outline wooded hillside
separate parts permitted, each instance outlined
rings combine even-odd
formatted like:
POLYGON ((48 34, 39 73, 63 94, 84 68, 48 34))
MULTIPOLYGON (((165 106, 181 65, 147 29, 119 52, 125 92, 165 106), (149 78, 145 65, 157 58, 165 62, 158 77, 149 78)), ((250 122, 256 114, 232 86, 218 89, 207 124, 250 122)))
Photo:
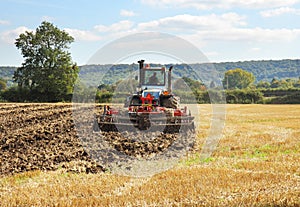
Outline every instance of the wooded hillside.
MULTIPOLYGON (((295 78, 299 78, 300 74, 300 59, 292 60, 286 59, 288 60, 273 60, 251 61, 229 62, 218 63, 208 64, 196 64, 190 65, 180 64, 174 65, 174 74, 180 77, 187 77, 192 78, 196 76, 195 71, 200 71, 201 79, 206 79, 206 74, 210 72, 212 67, 213 67, 220 72, 220 75, 224 75, 225 71, 236 68, 240 68, 249 72, 253 73, 256 79, 256 83, 262 80, 266 81, 270 81, 274 78, 279 79, 295 78)), ((110 66, 108 65, 86 65, 80 66, 80 77, 83 78, 88 85, 110 84, 116 82, 116 81, 126 77, 138 69, 138 65, 136 64, 129 65, 125 64, 121 64, 119 65, 110 66)), ((14 67, 0 67, 0 77, 8 81, 8 86, 12 83, 12 79, 14 71, 18 68, 14 67)), ((168 68, 171 64, 167 64, 166 67, 168 68)))
MULTIPOLYGON (((173 72, 176 76, 181 77, 187 77, 193 79, 199 80, 200 79, 204 82, 209 81, 209 75, 213 70, 217 70, 220 74, 222 79, 225 73, 225 72, 231 69, 240 68, 247 71, 252 73, 255 77, 256 82, 262 81, 271 81, 273 78, 278 79, 299 78, 300 74, 300 59, 295 60, 274 60, 252 61, 234 62, 194 64, 189 65, 183 64, 178 64, 174 65, 173 72)), ((116 65, 112 66, 104 65, 85 65, 80 67, 80 77, 89 82, 88 85, 110 84, 127 77, 133 72, 138 70, 138 65, 134 64, 130 65, 123 64, 121 65, 116 65)), ((171 64, 164 65, 168 68, 171 64)), ((159 66, 154 64, 153 64, 150 66, 159 66)))

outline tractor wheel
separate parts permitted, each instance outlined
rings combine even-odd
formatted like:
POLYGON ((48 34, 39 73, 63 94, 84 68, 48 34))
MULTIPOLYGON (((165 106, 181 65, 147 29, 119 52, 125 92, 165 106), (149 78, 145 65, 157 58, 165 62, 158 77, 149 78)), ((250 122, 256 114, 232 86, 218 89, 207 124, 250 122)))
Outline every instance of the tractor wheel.
POLYGON ((169 108, 177 109, 179 105, 179 98, 175 96, 172 96, 168 98, 163 100, 163 106, 169 108))

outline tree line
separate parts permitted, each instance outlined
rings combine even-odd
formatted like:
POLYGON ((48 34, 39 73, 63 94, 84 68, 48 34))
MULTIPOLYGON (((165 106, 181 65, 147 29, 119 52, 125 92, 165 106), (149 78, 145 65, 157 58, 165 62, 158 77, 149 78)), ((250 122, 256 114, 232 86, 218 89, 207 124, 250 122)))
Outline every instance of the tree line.
MULTIPOLYGON (((214 83, 210 83, 207 87, 203 82, 186 77, 181 78, 189 87, 190 91, 182 90, 174 90, 174 93, 180 97, 183 102, 189 103, 193 102, 200 103, 211 103, 211 97, 217 100, 226 100, 227 103, 237 104, 238 103, 244 104, 259 103, 300 103, 300 78, 296 79, 288 79, 280 80, 274 79, 270 82, 266 81, 255 84, 255 78, 253 74, 239 68, 227 71, 222 81, 224 88, 216 87, 214 83), (279 83, 283 84, 274 84, 274 82, 279 83), (287 81, 289 84, 285 84, 287 81)), ((118 86, 119 82, 115 84, 100 84, 96 93, 96 100, 101 103, 110 102, 114 96, 115 90, 118 86)))
MULTIPOLYGON (((210 74, 212 69, 216 70, 220 74, 224 75, 226 71, 237 68, 239 68, 252 73, 255 77, 255 83, 268 81, 267 82, 274 80, 272 79, 281 80, 292 79, 300 76, 300 59, 286 59, 284 60, 271 60, 249 61, 231 62, 191 64, 190 65, 184 64, 175 64, 173 69, 175 74, 179 77, 188 77, 193 79, 197 79, 194 74, 195 70, 200 74, 203 81, 206 81, 206 74, 210 74)), ((113 84, 117 80, 122 79, 124 74, 129 74, 130 72, 138 70, 138 64, 118 64, 109 66, 105 65, 86 65, 78 66, 80 73, 80 77, 86 80, 89 80, 88 85, 110 84, 113 84), (107 75, 100 82, 98 77, 102 77, 103 73, 107 75)), ((7 81, 7 86, 9 87, 13 85, 13 75, 17 67, 0 66, 0 77, 7 81)), ((162 66, 158 64, 150 64, 154 66, 162 66)), ((164 65, 168 68, 171 64, 164 65)))

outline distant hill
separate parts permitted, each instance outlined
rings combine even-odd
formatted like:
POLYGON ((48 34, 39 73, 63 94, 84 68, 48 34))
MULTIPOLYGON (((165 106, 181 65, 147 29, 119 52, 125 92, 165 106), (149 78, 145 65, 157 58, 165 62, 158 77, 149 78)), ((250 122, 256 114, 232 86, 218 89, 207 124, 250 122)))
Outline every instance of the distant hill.
MULTIPOLYGON (((192 65, 180 64, 175 64, 174 67, 173 72, 176 76, 181 77, 187 77, 195 79, 200 79, 204 82, 209 81, 209 77, 212 72, 218 71, 221 79, 223 78, 224 72, 231 69, 240 68, 253 73, 256 78, 256 82, 259 82, 261 80, 270 81, 274 78, 279 79, 296 78, 300 78, 300 59, 292 60, 273 60, 251 61, 230 62, 216 63, 190 64, 192 65)), ((110 84, 118 80, 126 78, 131 75, 135 72, 137 75, 138 68, 138 64, 128 65, 125 64, 121 65, 115 65, 111 66, 105 65, 89 65, 81 66, 80 78, 81 76, 88 85, 94 85, 99 83, 110 84)), ((171 64, 167 64, 166 67, 169 68, 171 64)), ((155 64, 150 65, 153 66, 160 66, 155 64)))
MULTIPOLYGON (((92 86, 102 84, 111 84, 119 80, 123 80, 128 78, 133 79, 138 75, 138 64, 122 64, 118 65, 88 65, 80 66, 80 77, 85 84, 92 86)), ((172 72, 175 76, 180 77, 189 77, 194 79, 198 79, 197 75, 190 65, 181 64, 179 65, 173 65, 174 67, 172 72)), ((160 67, 164 66, 168 69, 172 64, 161 65, 157 64, 149 64, 153 67, 160 67)))
MULTIPOLYGON (((240 68, 248 71, 254 74, 256 78, 256 82, 263 80, 269 81, 275 78, 279 79, 296 78, 300 78, 300 59, 291 60, 287 59, 285 60, 273 60, 251 61, 228 62, 207 64, 209 63, 185 65, 187 64, 174 64, 173 75, 180 77, 187 77, 197 79, 201 78, 204 82, 209 81, 209 77, 213 70, 212 68, 219 72, 220 78, 224 75, 225 71, 236 68, 240 68)), ((87 85, 96 86, 100 84, 110 84, 122 79, 128 78, 129 77, 134 78, 133 76, 137 75, 138 68, 137 64, 122 64, 118 65, 86 65, 80 66, 80 76, 87 85)), ((12 80, 13 74, 17 67, 0 67, 0 77, 8 81, 8 85, 12 85, 12 80)), ((169 68, 171 64, 167 64, 166 67, 169 68)), ((151 66, 161 66, 156 64, 157 65, 152 64, 151 66)))
POLYGON ((272 60, 252 61, 230 62, 219 63, 215 63, 214 65, 218 71, 223 72, 230 69, 237 68, 241 68, 250 72, 253 73, 256 78, 256 81, 265 80, 271 80, 274 78, 280 79, 295 78, 299 78, 300 76, 300 59, 290 60, 291 59, 287 59, 283 60, 272 60))

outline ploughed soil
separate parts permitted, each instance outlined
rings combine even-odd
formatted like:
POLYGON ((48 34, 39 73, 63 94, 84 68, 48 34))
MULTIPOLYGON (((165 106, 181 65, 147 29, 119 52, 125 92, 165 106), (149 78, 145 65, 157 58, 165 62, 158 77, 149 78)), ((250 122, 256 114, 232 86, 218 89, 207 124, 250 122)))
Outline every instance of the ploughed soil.
MULTIPOLYGON (((24 103, 0 103, 0 175, 15 173, 34 170, 54 170, 61 169, 74 172, 99 173, 106 170, 106 166, 101 165, 91 158, 90 152, 84 148, 85 140, 80 133, 78 134, 77 126, 74 120, 72 104, 60 103, 53 104, 49 103, 32 103, 28 104, 24 103)), ((101 135, 111 147, 129 156, 138 157, 146 157, 163 151, 171 145, 174 140, 176 140, 176 135, 162 133, 154 136, 156 138, 146 141, 138 141, 138 139, 143 139, 142 134, 141 137, 134 135, 135 140, 124 137, 124 134, 116 132, 106 132, 101 135)), ((93 127, 88 121, 85 126, 92 129, 93 127)), ((80 109, 84 112, 84 106, 80 109)))

